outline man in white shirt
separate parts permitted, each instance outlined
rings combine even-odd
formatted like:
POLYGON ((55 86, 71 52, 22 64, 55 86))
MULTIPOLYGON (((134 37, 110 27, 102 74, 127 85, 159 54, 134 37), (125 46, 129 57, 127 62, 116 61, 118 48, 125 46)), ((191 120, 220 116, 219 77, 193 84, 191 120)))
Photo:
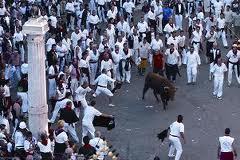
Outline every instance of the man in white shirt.
POLYGON ((96 131, 95 136, 95 138, 91 139, 89 143, 89 144, 95 148, 96 152, 100 153, 100 155, 98 157, 99 160, 103 160, 105 155, 107 154, 105 152, 107 151, 104 151, 104 147, 106 147, 106 143, 104 141, 101 137, 101 133, 100 131, 96 131))
POLYGON ((238 65, 240 57, 240 52, 237 48, 237 46, 235 43, 232 47, 232 49, 228 52, 226 56, 227 56, 228 60, 228 86, 230 86, 232 81, 232 73, 234 70, 238 84, 240 84, 240 80, 239 73, 240 75, 239 71, 240 73, 239 68, 239 63, 238 65))
POLYGON ((89 87, 88 82, 84 81, 82 85, 77 88, 75 92, 76 94, 76 98, 75 98, 78 104, 78 108, 80 105, 84 108, 88 106, 86 105, 88 105, 85 97, 87 96, 85 95, 93 90, 89 87))
POLYGON ((115 45, 115 48, 113 52, 111 52, 113 63, 113 79, 117 81, 121 81, 119 69, 119 65, 120 59, 121 58, 119 53, 119 49, 120 50, 118 45, 115 45))
POLYGON ((220 17, 221 10, 222 12, 224 9, 224 5, 222 1, 218 0, 216 0, 213 5, 214 5, 215 17, 218 18, 220 17))
POLYGON ((84 110, 84 115, 82 121, 82 138, 86 136, 89 132, 92 138, 95 138, 94 132, 95 134, 95 129, 93 125, 93 121, 95 116, 101 116, 113 118, 112 117, 111 115, 107 115, 102 113, 96 109, 94 107, 96 103, 97 102, 94 101, 90 102, 90 106, 87 106, 84 110))
POLYGON ((108 97, 109 95, 109 106, 115 106, 110 102, 112 102, 111 97, 113 97, 113 93, 107 88, 108 84, 109 83, 113 83, 116 81, 107 75, 107 71, 108 70, 104 69, 100 72, 102 72, 102 74, 98 76, 94 82, 95 86, 96 84, 97 86, 95 93, 94 92, 93 97, 97 97, 99 94, 103 93, 107 95, 108 97))
POLYGON ((168 47, 170 44, 174 44, 174 47, 177 51, 179 46, 178 45, 179 41, 177 36, 176 35, 176 31, 173 31, 170 37, 167 38, 167 43, 168 47))
POLYGON ((76 27, 74 32, 72 32, 71 36, 72 48, 75 48, 77 46, 78 40, 82 39, 81 38, 81 33, 79 27, 76 27))
POLYGON ((221 37, 223 44, 223 45, 226 49, 228 46, 227 39, 226 39, 225 24, 226 26, 225 21, 224 15, 222 12, 220 15, 220 18, 217 19, 217 21, 218 35, 219 39, 221 37))
POLYGON ((194 47, 192 45, 189 52, 187 52, 186 57, 187 73, 188 83, 187 81, 188 86, 189 84, 193 84, 193 86, 196 82, 197 74, 197 69, 198 65, 202 64, 201 63, 200 59, 199 54, 194 51, 194 47))
POLYGON ((89 51, 89 57, 90 73, 90 85, 94 85, 94 81, 96 77, 97 70, 99 57, 100 55, 96 44, 93 44, 92 48, 93 49, 89 51))
POLYGON ((95 10, 93 10, 91 15, 89 15, 88 20, 91 31, 95 30, 93 29, 98 29, 97 25, 99 24, 100 20, 98 16, 99 15, 97 15, 95 10))
POLYGON ((98 7, 97 6, 98 10, 98 15, 100 19, 101 23, 102 21, 107 22, 106 18, 104 17, 106 17, 105 14, 105 6, 106 0, 96 0, 97 5, 98 7))
POLYGON ((62 41, 59 41, 58 45, 56 47, 56 51, 58 56, 58 60, 60 65, 60 71, 63 71, 64 70, 65 62, 65 56, 66 56, 68 51, 67 47, 63 44, 62 45, 62 41))
POLYGON ((178 115, 177 120, 178 121, 173 122, 170 126, 170 132, 169 137, 170 143, 170 147, 168 155, 169 159, 170 158, 174 157, 174 153, 176 148, 176 153, 175 160, 180 160, 182 152, 183 152, 182 145, 180 140, 180 136, 183 140, 185 144, 186 142, 184 134, 184 130, 183 117, 182 115, 178 115))
POLYGON ((126 22, 123 17, 120 17, 120 21, 118 22, 116 27, 117 29, 117 31, 118 33, 123 32, 126 34, 126 33, 130 33, 130 28, 129 23, 126 22))
POLYGON ((200 27, 198 26, 196 26, 196 30, 191 34, 193 34, 192 43, 193 46, 195 51, 198 53, 199 53, 200 47, 202 40, 202 32, 200 31, 200 27))
POLYGON ((137 24, 137 28, 141 38, 143 33, 144 34, 145 32, 145 35, 148 29, 148 25, 146 21, 144 21, 144 17, 142 15, 141 19, 137 24))
POLYGON ((133 20, 131 20, 133 15, 132 14, 134 10, 135 6, 133 2, 129 0, 127 0, 127 1, 123 3, 123 7, 125 15, 125 18, 128 19, 129 23, 131 21, 133 20))
POLYGON ((172 18, 170 18, 169 21, 164 28, 164 30, 163 30, 166 35, 165 36, 166 38, 170 37, 171 33, 174 31, 176 31, 175 23, 174 25, 173 22, 172 18))
POLYGON ((46 45, 46 49, 48 53, 52 48, 52 45, 55 44, 56 44, 55 37, 55 36, 53 33, 50 38, 47 40, 46 45))
POLYGON ((211 68, 211 72, 214 76, 214 87, 213 96, 217 96, 217 98, 221 100, 222 99, 223 87, 224 77, 224 73, 227 72, 227 68, 225 64, 222 61, 220 57, 217 61, 217 63, 211 68))
POLYGON ((65 10, 67 14, 67 26, 73 30, 74 30, 75 13, 75 11, 74 2, 72 0, 68 0, 68 1, 65 7, 65 10))
POLYGON ((124 43, 123 48, 121 51, 120 56, 121 54, 121 60, 120 62, 121 66, 120 71, 121 69, 120 75, 121 73, 121 78, 122 82, 127 81, 125 82, 130 83, 131 75, 131 65, 130 63, 132 55, 132 50, 130 49, 129 48, 127 43, 124 43))
POLYGON ((155 9, 157 24, 157 31, 161 34, 163 31, 162 24, 163 14, 162 1, 157 1, 156 4, 155 9))
POLYGON ((174 48, 174 44, 172 44, 171 43, 170 48, 169 48, 165 51, 166 59, 166 66, 165 64, 166 70, 166 75, 169 80, 175 82, 177 73, 179 72, 178 67, 178 65, 180 61, 180 56, 177 50, 175 49, 174 48))
POLYGON ((225 135, 221 137, 219 137, 219 142, 217 155, 218 159, 223 160, 233 160, 237 158, 237 154, 234 144, 234 140, 235 140, 234 138, 230 136, 230 132, 231 132, 229 128, 226 128, 225 131, 225 135))

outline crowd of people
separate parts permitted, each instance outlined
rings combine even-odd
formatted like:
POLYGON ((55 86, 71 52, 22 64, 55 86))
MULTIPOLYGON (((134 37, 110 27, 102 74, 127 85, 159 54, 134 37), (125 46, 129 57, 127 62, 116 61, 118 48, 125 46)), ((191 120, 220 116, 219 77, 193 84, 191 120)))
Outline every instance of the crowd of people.
MULTIPOLYGON (((139 76, 144 76, 147 68, 151 68, 153 72, 166 77, 171 83, 176 83, 176 77, 182 67, 186 65, 187 85, 196 85, 199 66, 202 62, 209 63, 209 80, 214 80, 214 87, 213 96, 221 100, 223 93, 224 73, 228 72, 227 79, 229 87, 231 87, 233 71, 240 86, 239 68, 240 48, 240 0, 235 0, 195 0, 189 0, 185 1, 179 0, 166 1, 158 0, 149 0, 142 3, 138 0, 91 0, 87 1, 75 0, 0 0, 0 27, 1 47, 0 65, 1 77, 0 81, 1 89, 0 109, 1 113, 0 137, 2 156, 16 156, 22 159, 32 159, 37 147, 42 159, 76 159, 77 155, 84 155, 86 159, 104 159, 107 155, 117 160, 118 154, 112 153, 101 133, 96 131, 93 123, 95 115, 111 119, 115 118, 111 115, 103 114, 94 107, 96 105, 95 98, 101 93, 109 97, 109 107, 115 106, 112 100, 115 92, 125 83, 131 84, 131 72, 133 68, 137 68, 139 76), (46 34, 46 66, 48 99, 50 111, 49 124, 49 134, 43 133, 38 137, 33 137, 31 132, 27 129, 28 105, 28 85, 27 78, 28 70, 27 57, 28 53, 26 36, 22 30, 22 25, 31 18, 41 18, 47 20, 50 29, 46 34), (81 118, 82 138, 77 134, 76 126, 81 118), (225 57, 221 46, 228 50, 225 57), (76 146, 81 146, 77 152, 76 146), (59 119, 56 125, 55 120, 59 119)), ((171 141, 175 142, 177 137, 171 136, 171 141)), ((175 159, 182 157, 179 151, 175 159)), ((170 152, 172 157, 173 147, 170 152)))

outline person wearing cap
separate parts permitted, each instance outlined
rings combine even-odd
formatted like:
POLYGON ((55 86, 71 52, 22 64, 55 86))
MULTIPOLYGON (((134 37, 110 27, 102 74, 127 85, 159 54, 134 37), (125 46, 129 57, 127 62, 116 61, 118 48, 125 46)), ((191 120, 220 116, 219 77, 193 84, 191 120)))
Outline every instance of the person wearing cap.
POLYGON ((61 159, 63 155, 65 152, 65 151, 69 146, 68 140, 68 136, 66 132, 64 130, 64 124, 65 124, 64 120, 59 120, 57 124, 57 128, 54 132, 55 144, 54 151, 54 155, 56 159, 61 159))
POLYGON ((239 66, 240 52, 238 49, 237 51, 237 46, 235 43, 232 47, 232 49, 228 52, 226 56, 228 61, 228 86, 230 86, 232 81, 232 73, 235 72, 236 78, 239 85, 240 85, 240 76, 239 78, 240 71, 239 66))
POLYGON ((97 84, 97 87, 95 93, 94 92, 93 97, 97 97, 99 94, 103 93, 107 95, 108 97, 109 95, 109 106, 115 106, 112 103, 111 97, 113 97, 113 93, 107 88, 108 84, 109 83, 113 83, 116 81, 107 75, 107 70, 105 69, 103 69, 101 73, 103 73, 97 77, 94 83, 96 86, 97 84))
POLYGON ((178 121, 173 122, 170 126, 170 132, 169 137, 170 143, 170 147, 168 155, 169 159, 170 158, 174 157, 174 153, 176 149, 176 153, 175 160, 180 160, 181 156, 183 151, 182 146, 180 139, 181 137, 183 140, 185 144, 186 142, 184 134, 184 130, 183 117, 182 115, 178 115, 177 120, 178 121))
POLYGON ((228 128, 226 128, 225 131, 225 135, 221 137, 219 137, 219 143, 218 147, 217 158, 220 160, 233 160, 237 158, 237 154, 234 144, 234 140, 236 140, 232 137, 230 135, 231 130, 228 128))
POLYGON ((26 123, 22 121, 23 122, 20 122, 17 130, 16 131, 14 135, 15 149, 15 153, 17 157, 18 157, 22 160, 24 160, 26 155, 24 148, 25 134, 26 136, 27 131, 28 131, 26 127, 26 123))
POLYGON ((187 84, 190 85, 188 84, 193 84, 193 86, 196 82, 197 74, 198 67, 201 63, 201 61, 199 55, 199 54, 194 51, 194 47, 192 45, 189 52, 187 52, 186 57, 187 73, 187 77, 188 81, 187 84))

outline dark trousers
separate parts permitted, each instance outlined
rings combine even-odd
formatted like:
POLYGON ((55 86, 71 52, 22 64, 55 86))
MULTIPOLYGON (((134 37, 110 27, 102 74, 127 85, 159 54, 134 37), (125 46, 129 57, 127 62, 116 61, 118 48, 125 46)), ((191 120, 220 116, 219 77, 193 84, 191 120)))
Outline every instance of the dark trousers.
POLYGON ((211 48, 212 50, 213 44, 215 42, 211 42, 207 41, 206 46, 206 56, 209 57, 210 53, 209 55, 211 48))
POLYGON ((166 69, 166 74, 167 78, 171 81, 175 81, 176 80, 176 76, 177 74, 178 68, 177 64, 174 65, 168 64, 165 65, 166 69))

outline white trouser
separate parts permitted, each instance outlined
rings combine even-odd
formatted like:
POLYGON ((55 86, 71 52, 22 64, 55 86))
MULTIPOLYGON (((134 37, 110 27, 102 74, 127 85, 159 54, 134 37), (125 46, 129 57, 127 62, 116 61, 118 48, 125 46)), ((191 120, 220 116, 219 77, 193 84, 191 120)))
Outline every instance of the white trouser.
POLYGON ((74 30, 75 22, 75 17, 73 16, 71 16, 70 21, 70 26, 71 30, 74 30))
POLYGON ((100 21, 102 21, 106 22, 108 20, 106 20, 104 11, 105 11, 103 7, 98 6, 98 14, 100 21))
POLYGON ((131 72, 129 71, 125 71, 127 70, 123 69, 123 74, 122 81, 123 83, 125 79, 127 81, 130 82, 131 76, 131 72))
POLYGON ((94 81, 96 76, 98 64, 97 62, 95 63, 90 63, 90 84, 93 85, 94 85, 94 81))
POLYGON ((63 102, 61 101, 57 101, 55 105, 54 110, 52 114, 52 118, 50 120, 51 123, 54 123, 58 114, 59 110, 60 111, 62 105, 63 107, 63 102))
POLYGON ((170 157, 172 157, 174 154, 176 148, 176 153, 175 160, 180 160, 181 155, 183 151, 182 146, 182 145, 179 138, 178 137, 174 137, 170 135, 169 138, 171 144, 170 147, 168 155, 170 157))
MULTIPOLYGON (((107 74, 110 78, 112 78, 112 74, 111 71, 108 71, 107 74)), ((111 90, 115 89, 114 88, 114 83, 111 83, 110 86, 111 86, 111 90)))
POLYGON ((153 56, 153 54, 149 54, 149 57, 148 58, 150 66, 152 66, 153 56))
POLYGON ((92 95, 95 97, 102 93, 103 93, 109 96, 110 97, 114 96, 113 95, 113 94, 107 87, 103 87, 97 86, 97 88, 94 94, 92 95))
POLYGON ((133 59, 136 64, 138 57, 138 49, 132 49, 133 55, 133 59))
POLYGON ((182 64, 186 64, 186 49, 183 49, 182 52, 182 64))
POLYGON ((194 6, 194 2, 192 1, 191 3, 187 2, 187 6, 188 10, 187 16, 190 16, 193 11, 194 6))
POLYGON ((120 75, 119 68, 119 64, 114 64, 113 67, 113 79, 119 81, 121 80, 120 75))
POLYGON ((159 33, 162 33, 163 31, 162 24, 162 20, 163 16, 161 14, 159 17, 158 15, 157 24, 157 28, 159 33))
POLYGON ((88 78, 86 74, 82 74, 84 75, 81 77, 80 83, 82 86, 83 82, 85 82, 85 81, 89 83, 88 80, 88 78))
POLYGON ((212 62, 211 64, 210 62, 209 71, 209 80, 213 79, 212 78, 212 75, 211 70, 214 65, 214 62, 212 62))
POLYGON ((49 92, 49 96, 48 94, 49 98, 50 98, 55 96, 56 94, 56 90, 57 88, 55 79, 50 79, 48 80, 49 84, 48 90, 49 92))
POLYGON ((87 136, 89 132, 91 136, 90 138, 95 138, 95 129, 92 123, 83 122, 82 125, 82 139, 86 136, 87 136))
POLYGON ((229 63, 228 68, 228 84, 231 84, 232 80, 232 72, 234 71, 235 72, 236 78, 239 84, 240 84, 240 79, 238 75, 237 66, 237 65, 234 66, 234 70, 233 67, 233 64, 229 63))
POLYGON ((20 45, 19 47, 21 58, 21 62, 25 62, 25 53, 23 45, 20 45))
POLYGON ((75 92, 78 87, 78 83, 79 83, 77 79, 78 78, 71 78, 71 91, 74 96, 75 96, 75 92))
POLYGON ((223 43, 224 48, 225 47, 229 46, 228 45, 227 41, 226 36, 225 30, 222 31, 222 30, 218 32, 218 38, 222 37, 221 38, 223 43))
POLYGON ((187 66, 187 73, 188 83, 195 82, 196 82, 197 74, 197 66, 193 65, 195 66, 187 66))
POLYGON ((75 128, 75 124, 72 124, 64 123, 64 130, 70 134, 74 140, 75 141, 78 143, 79 143, 79 139, 76 132, 75 128))
POLYGON ((223 86, 224 76, 214 76, 214 90, 213 94, 216 95, 218 96, 216 97, 221 97, 223 92, 223 86))
POLYGON ((220 17, 221 11, 215 11, 215 17, 216 19, 220 17))
POLYGON ((178 30, 178 29, 182 30, 182 22, 183 16, 180 14, 176 14, 175 17, 176 26, 176 30, 178 30))
POLYGON ((89 7, 91 14, 93 10, 96 10, 96 7, 95 0, 90 0, 89 7))
POLYGON ((200 45, 200 43, 193 43, 194 51, 198 53, 199 53, 200 45))

